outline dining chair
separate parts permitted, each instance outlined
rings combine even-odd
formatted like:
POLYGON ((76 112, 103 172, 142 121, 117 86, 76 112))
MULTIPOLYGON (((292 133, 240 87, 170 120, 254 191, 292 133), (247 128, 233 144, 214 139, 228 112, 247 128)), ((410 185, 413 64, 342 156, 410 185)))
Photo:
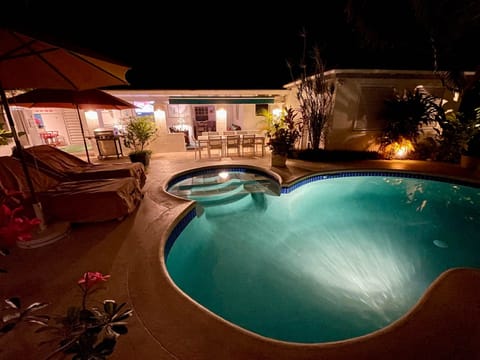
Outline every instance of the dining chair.
POLYGON ((212 155, 212 150, 217 151, 218 151, 220 159, 222 157, 223 153, 223 143, 222 136, 220 135, 209 135, 208 138, 208 157, 210 158, 212 155))
POLYGON ((202 157, 202 151, 207 151, 208 154, 208 138, 203 138, 205 139, 196 139, 195 142, 195 159, 197 159, 197 152, 198 154, 198 159, 201 159, 202 157))
POLYGON ((264 157, 265 155, 265 136, 261 135, 255 135, 255 141, 254 139, 255 147, 255 155, 257 152, 257 150, 260 146, 261 152, 261 156, 264 157))
POLYGON ((241 139, 242 155, 243 156, 245 156, 246 150, 251 150, 246 152, 252 156, 256 155, 255 154, 255 135, 249 134, 244 134, 241 139))
POLYGON ((236 152, 237 156, 240 156, 240 136, 238 135, 227 135, 225 138, 225 155, 228 156, 230 155, 230 149, 234 149, 236 152))

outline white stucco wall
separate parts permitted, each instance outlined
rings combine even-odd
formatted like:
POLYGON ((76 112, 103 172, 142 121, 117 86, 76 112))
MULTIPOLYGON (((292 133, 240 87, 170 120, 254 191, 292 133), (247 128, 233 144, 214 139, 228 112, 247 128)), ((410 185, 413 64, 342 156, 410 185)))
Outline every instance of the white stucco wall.
MULTIPOLYGON (((383 120, 380 115, 384 100, 391 96, 395 87, 398 91, 413 90, 416 86, 423 85, 425 89, 434 95, 445 98, 448 102, 447 107, 458 108, 458 103, 453 102, 453 94, 442 87, 441 80, 429 71, 366 70, 332 70, 327 73, 327 79, 335 82, 335 100, 333 112, 329 124, 328 139, 325 149, 332 149, 367 150, 376 148, 377 138, 383 126, 383 120)), ((287 104, 298 108, 298 102, 296 98, 296 88, 293 83, 286 86, 290 91, 287 97, 287 104)))

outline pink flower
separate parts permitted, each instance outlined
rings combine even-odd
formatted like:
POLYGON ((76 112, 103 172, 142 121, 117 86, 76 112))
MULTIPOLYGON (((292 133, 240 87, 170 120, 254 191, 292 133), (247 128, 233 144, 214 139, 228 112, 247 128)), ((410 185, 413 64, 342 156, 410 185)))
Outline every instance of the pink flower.
POLYGON ((19 216, 18 213, 22 211, 24 207, 17 207, 12 210, 6 205, 2 204, 0 207, 0 246, 11 247, 15 245, 17 240, 22 241, 28 240, 32 238, 32 233, 36 227, 40 224, 40 219, 36 218, 30 219, 24 216, 19 216))
POLYGON ((95 285, 103 281, 107 281, 110 277, 110 275, 103 275, 102 273, 98 272, 87 272, 78 280, 78 284, 86 291, 90 289, 95 285))

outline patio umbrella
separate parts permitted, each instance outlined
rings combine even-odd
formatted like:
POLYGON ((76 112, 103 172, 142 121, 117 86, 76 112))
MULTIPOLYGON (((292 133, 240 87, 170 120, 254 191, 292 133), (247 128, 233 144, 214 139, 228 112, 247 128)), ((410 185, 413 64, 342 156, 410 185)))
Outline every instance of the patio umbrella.
POLYGON ((124 75, 129 68, 109 61, 77 52, 45 42, 9 29, 0 28, 0 96, 15 143, 18 150, 36 214, 43 222, 43 215, 40 204, 36 196, 27 165, 23 157, 23 148, 17 134, 14 121, 10 111, 5 89, 45 88, 83 90, 118 85, 128 85, 124 75))
POLYGON ((80 109, 90 110, 99 109, 113 109, 118 110, 134 108, 137 106, 109 94, 104 91, 97 89, 82 90, 46 89, 40 88, 9 98, 8 100, 10 105, 20 106, 30 108, 39 107, 71 108, 76 109, 80 122, 80 126, 86 153, 88 162, 90 162, 90 160, 82 122, 80 116, 80 109))

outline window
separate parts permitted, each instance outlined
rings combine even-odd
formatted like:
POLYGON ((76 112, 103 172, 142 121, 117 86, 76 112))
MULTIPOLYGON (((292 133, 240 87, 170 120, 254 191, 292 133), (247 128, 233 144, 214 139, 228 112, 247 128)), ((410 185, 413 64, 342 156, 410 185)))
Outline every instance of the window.
POLYGON ((263 112, 268 112, 269 108, 269 105, 267 104, 256 104, 255 106, 255 110, 256 116, 261 116, 265 113, 263 112))
POLYGON ((383 108, 384 101, 392 95, 392 87, 382 87, 366 86, 361 88, 359 100, 358 112, 355 119, 353 130, 378 130, 383 128, 385 124, 381 116, 381 112, 383 108))
POLYGON ((195 116, 195 120, 198 121, 208 121, 209 117, 208 108, 208 106, 195 106, 194 108, 195 116))

